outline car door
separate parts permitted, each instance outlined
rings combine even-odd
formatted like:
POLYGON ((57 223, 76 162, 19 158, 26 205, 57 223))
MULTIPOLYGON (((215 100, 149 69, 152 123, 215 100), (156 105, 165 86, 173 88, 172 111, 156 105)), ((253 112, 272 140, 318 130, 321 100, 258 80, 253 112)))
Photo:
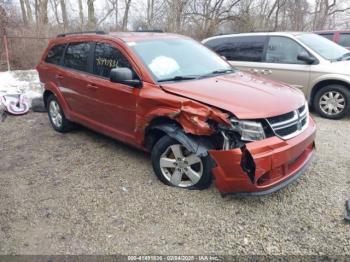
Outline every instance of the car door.
POLYGON ((78 117, 83 118, 90 118, 93 108, 94 102, 89 95, 88 81, 89 73, 89 61, 91 58, 92 42, 77 42, 69 43, 66 48, 62 64, 63 68, 62 72, 58 72, 56 77, 60 83, 60 90, 73 113, 78 117))
POLYGON ((301 89, 305 94, 309 85, 311 65, 304 61, 297 58, 301 55, 309 57, 313 56, 307 51, 307 50, 294 40, 288 37, 282 36, 271 36, 268 41, 264 59, 263 60, 259 73, 265 74, 268 77, 275 80, 283 82, 300 89, 301 89))
POLYGON ((91 98, 94 102, 93 110, 94 111, 92 115, 94 120, 106 128, 111 129, 123 137, 131 137, 134 135, 136 116, 136 103, 140 89, 124 84, 110 82, 110 73, 111 69, 119 67, 129 67, 133 72, 135 78, 139 78, 128 59, 125 53, 113 42, 106 41, 102 42, 96 42, 94 45, 94 51, 92 65, 92 74, 89 78, 89 85, 94 86, 90 93, 91 98))

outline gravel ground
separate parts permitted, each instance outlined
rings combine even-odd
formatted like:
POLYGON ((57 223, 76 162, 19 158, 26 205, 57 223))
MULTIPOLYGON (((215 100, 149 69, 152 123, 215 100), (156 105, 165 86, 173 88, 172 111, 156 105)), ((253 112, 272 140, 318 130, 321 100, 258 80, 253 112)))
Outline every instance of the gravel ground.
POLYGON ((298 181, 281 191, 265 197, 222 197, 214 186, 207 190, 199 191, 189 191, 168 187, 159 182, 153 174, 149 155, 83 128, 67 134, 55 133, 49 124, 46 114, 32 113, 22 117, 8 117, 0 126, 0 254, 193 254, 317 254, 350 255, 350 225, 344 222, 344 202, 350 195, 350 141, 349 136, 350 118, 339 121, 331 121, 315 117, 318 125, 317 144, 317 157, 310 169, 298 181))

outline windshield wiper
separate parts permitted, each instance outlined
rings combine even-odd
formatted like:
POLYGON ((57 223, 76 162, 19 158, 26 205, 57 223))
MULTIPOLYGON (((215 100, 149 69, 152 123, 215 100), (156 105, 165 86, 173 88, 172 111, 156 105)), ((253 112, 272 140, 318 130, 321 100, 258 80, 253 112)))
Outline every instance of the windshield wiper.
POLYGON ((211 72, 200 76, 200 78, 213 76, 216 75, 229 73, 234 72, 234 69, 222 69, 218 70, 215 70, 211 72))
POLYGON ((170 78, 162 79, 158 80, 158 82, 176 81, 180 81, 187 80, 197 79, 198 77, 199 76, 189 75, 187 76, 175 76, 170 78))
POLYGON ((336 61, 340 61, 345 60, 343 59, 349 56, 350 56, 350 52, 349 52, 347 53, 346 53, 340 57, 336 59, 336 61))

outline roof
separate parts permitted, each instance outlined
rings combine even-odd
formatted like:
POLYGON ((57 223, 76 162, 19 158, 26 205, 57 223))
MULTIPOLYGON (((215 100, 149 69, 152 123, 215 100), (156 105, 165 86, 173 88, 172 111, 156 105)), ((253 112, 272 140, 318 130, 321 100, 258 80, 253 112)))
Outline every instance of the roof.
POLYGON ((98 38, 117 38, 125 42, 134 42, 146 40, 157 39, 165 39, 174 38, 172 39, 181 38, 187 38, 186 36, 168 33, 152 32, 115 32, 105 33, 102 31, 86 31, 84 32, 76 32, 59 34, 56 39, 73 39, 82 38, 80 37, 88 38, 90 37, 95 39, 98 38))
POLYGON ((313 32, 294 32, 292 31, 288 32, 284 31, 286 32, 257 32, 243 33, 229 34, 214 36, 203 40, 203 42, 205 42, 209 40, 220 38, 230 37, 245 36, 295 36, 303 34, 311 33, 313 32))
POLYGON ((181 38, 187 38, 186 36, 168 33, 148 32, 110 32, 110 33, 105 36, 109 36, 117 38, 118 38, 126 42, 134 42, 146 40, 158 39, 181 38))

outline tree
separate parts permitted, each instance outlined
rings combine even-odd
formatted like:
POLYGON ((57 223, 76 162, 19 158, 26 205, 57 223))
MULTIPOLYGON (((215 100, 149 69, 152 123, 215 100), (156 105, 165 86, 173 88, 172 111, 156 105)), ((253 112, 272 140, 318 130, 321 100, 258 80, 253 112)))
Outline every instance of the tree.
POLYGON ((21 11, 22 15, 23 23, 26 25, 28 23, 27 14, 26 12, 24 0, 20 0, 21 11))
POLYGON ((125 7, 122 23, 122 30, 125 31, 126 31, 128 22, 129 10, 130 10, 131 0, 125 0, 125 7))
POLYGON ((96 29, 96 21, 94 5, 94 0, 87 0, 88 10, 88 20, 87 27, 89 30, 93 30, 96 29))
POLYGON ((61 8, 62 17, 64 28, 64 29, 68 28, 68 21, 67 12, 65 0, 60 0, 60 4, 61 8))
POLYGON ((80 26, 81 30, 83 30, 84 24, 84 20, 83 9, 82 0, 78 0, 79 16, 80 26))

